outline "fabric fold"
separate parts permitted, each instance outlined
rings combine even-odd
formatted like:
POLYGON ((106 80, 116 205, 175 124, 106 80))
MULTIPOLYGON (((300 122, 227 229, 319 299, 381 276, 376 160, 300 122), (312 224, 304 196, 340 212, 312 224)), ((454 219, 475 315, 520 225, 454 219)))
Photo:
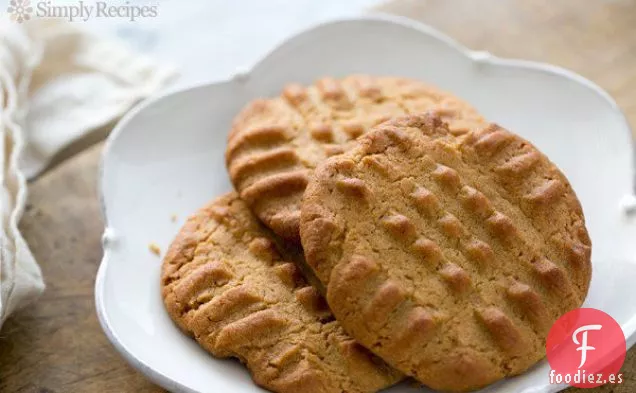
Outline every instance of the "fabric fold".
POLYGON ((56 19, 39 19, 20 24, 1 18, 0 23, 0 130, 2 134, 0 142, 0 327, 15 310, 35 300, 44 288, 41 271, 18 227, 27 200, 27 180, 42 172, 55 156, 82 138, 86 138, 119 118, 138 102, 160 90, 175 74, 171 68, 159 66, 145 56, 133 53, 119 43, 99 38, 62 20, 56 19))

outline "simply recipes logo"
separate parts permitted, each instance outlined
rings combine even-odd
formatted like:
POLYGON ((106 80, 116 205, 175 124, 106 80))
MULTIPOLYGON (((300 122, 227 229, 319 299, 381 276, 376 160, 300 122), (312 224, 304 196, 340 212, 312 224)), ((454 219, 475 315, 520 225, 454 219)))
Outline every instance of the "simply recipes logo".
POLYGON ((30 19, 33 12, 33 8, 31 5, 29 0, 11 0, 7 9, 10 19, 16 22, 21 23, 30 19))
POLYGON ((158 4, 133 4, 129 1, 121 2, 112 1, 108 2, 104 1, 98 1, 92 2, 88 1, 66 2, 54 2, 50 0, 44 1, 18 0, 10 0, 7 9, 10 19, 18 23, 21 23, 35 17, 63 18, 71 22, 78 21, 87 21, 93 18, 118 18, 133 21, 142 18, 153 18, 158 16, 158 4))
POLYGON ((624 334, 619 324, 609 315, 599 310, 591 308, 580 308, 567 313, 556 321, 548 335, 546 345, 547 358, 551 368, 549 376, 550 384, 566 384, 581 388, 590 388, 608 384, 621 384, 624 376, 619 372, 626 357, 626 343, 624 334))

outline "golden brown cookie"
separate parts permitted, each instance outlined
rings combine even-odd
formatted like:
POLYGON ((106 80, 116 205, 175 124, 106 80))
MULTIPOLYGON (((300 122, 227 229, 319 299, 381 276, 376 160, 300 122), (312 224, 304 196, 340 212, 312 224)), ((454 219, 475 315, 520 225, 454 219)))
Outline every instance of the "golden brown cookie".
POLYGON ((461 134, 476 126, 485 124, 481 116, 467 103, 447 93, 418 81, 401 78, 355 75, 343 79, 323 78, 307 88, 296 84, 286 86, 280 97, 256 100, 248 105, 236 118, 229 136, 226 154, 226 161, 230 176, 235 188, 259 218, 277 234, 289 240, 298 241, 300 209, 301 199, 309 177, 314 168, 328 157, 341 153, 352 146, 356 138, 365 133, 373 126, 395 116, 435 109, 448 122, 453 133, 461 134))
POLYGON ((313 287, 308 286, 288 254, 278 246, 268 230, 264 228, 234 192, 221 197, 207 205, 188 220, 175 239, 163 261, 162 288, 165 305, 170 315, 186 333, 192 334, 203 347, 218 357, 236 357, 246 364, 257 384, 275 392, 321 392, 373 392, 393 384, 401 378, 400 374, 351 339, 334 319, 324 300, 313 287))
POLYGON ((306 260, 327 288, 327 300, 336 318, 351 335, 390 364, 434 389, 457 391, 477 389, 505 377, 521 373, 545 356, 546 335, 553 322, 566 312, 581 305, 587 293, 591 274, 590 254, 591 246, 579 201, 565 176, 529 142, 495 125, 459 136, 453 135, 439 118, 431 114, 399 118, 381 125, 360 139, 357 147, 318 166, 303 199, 300 229, 306 260))

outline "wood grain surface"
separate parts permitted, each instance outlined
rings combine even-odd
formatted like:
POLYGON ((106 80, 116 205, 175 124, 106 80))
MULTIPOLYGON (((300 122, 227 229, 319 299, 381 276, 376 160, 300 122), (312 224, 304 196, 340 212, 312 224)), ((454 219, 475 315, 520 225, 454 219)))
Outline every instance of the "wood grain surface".
MULTIPOLYGON (((162 391, 125 363, 112 347, 100 329, 94 309, 93 284, 102 252, 100 242, 102 223, 96 192, 97 167, 101 145, 97 145, 60 165, 31 184, 28 209, 20 225, 41 267, 48 287, 39 302, 22 310, 8 320, 0 334, 0 392, 76 393, 93 392, 158 392, 162 391)), ((633 128, 636 123, 636 0, 399 0, 382 6, 380 10, 408 16, 429 24, 448 34, 472 49, 487 50, 498 56, 522 58, 548 62, 569 68, 596 82, 611 93, 626 114, 633 128)), ((581 392, 636 393, 636 350, 631 350, 623 368, 626 383, 581 392)))
POLYGON ((126 364, 110 344, 100 327, 95 311, 93 286, 98 266, 102 256, 101 239, 103 224, 96 188, 98 163, 101 149, 101 143, 62 164, 30 185, 28 205, 20 226, 37 260, 41 265, 47 288, 37 303, 20 311, 6 322, 0 334, 0 392, 41 393, 130 392, 141 393, 162 391, 126 364))

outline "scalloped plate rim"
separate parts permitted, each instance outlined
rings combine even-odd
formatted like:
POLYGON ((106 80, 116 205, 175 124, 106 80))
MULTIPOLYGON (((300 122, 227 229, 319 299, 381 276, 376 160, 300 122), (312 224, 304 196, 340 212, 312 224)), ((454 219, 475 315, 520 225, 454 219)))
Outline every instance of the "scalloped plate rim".
MULTIPOLYGON (((162 94, 139 103, 120 119, 106 140, 101 156, 98 179, 98 195, 105 226, 102 242, 104 253, 97 272, 95 284, 95 298, 96 311, 100 325, 111 343, 122 356, 133 366, 154 382, 168 390, 189 393, 200 393, 154 369, 138 357, 122 343, 117 334, 111 327, 102 295, 110 257, 109 244, 109 230, 108 209, 105 202, 104 175, 106 160, 118 137, 127 127, 133 118, 146 109, 163 101, 201 89, 206 89, 237 82, 248 77, 273 55, 283 48, 306 35, 312 34, 321 29, 343 23, 376 21, 397 24, 433 38, 445 44, 463 55, 467 61, 475 63, 484 63, 490 66, 498 66, 533 70, 563 77, 586 87, 601 97, 620 118, 624 131, 629 134, 632 145, 632 173, 636 164, 636 158, 634 154, 636 143, 626 117, 610 94, 597 84, 579 74, 562 67, 547 63, 527 60, 498 57, 486 51, 470 50, 451 37, 428 25, 405 17, 378 13, 369 13, 364 15, 338 18, 309 27, 286 39, 262 56, 260 60, 247 70, 239 70, 231 78, 202 83, 175 89, 168 89, 162 94)), ((631 347, 636 341, 636 314, 623 325, 627 330, 627 348, 631 347)), ((551 393, 566 389, 567 385, 563 384, 527 390, 523 393, 551 393)), ((636 183, 632 180, 632 194, 636 188, 636 183)))

